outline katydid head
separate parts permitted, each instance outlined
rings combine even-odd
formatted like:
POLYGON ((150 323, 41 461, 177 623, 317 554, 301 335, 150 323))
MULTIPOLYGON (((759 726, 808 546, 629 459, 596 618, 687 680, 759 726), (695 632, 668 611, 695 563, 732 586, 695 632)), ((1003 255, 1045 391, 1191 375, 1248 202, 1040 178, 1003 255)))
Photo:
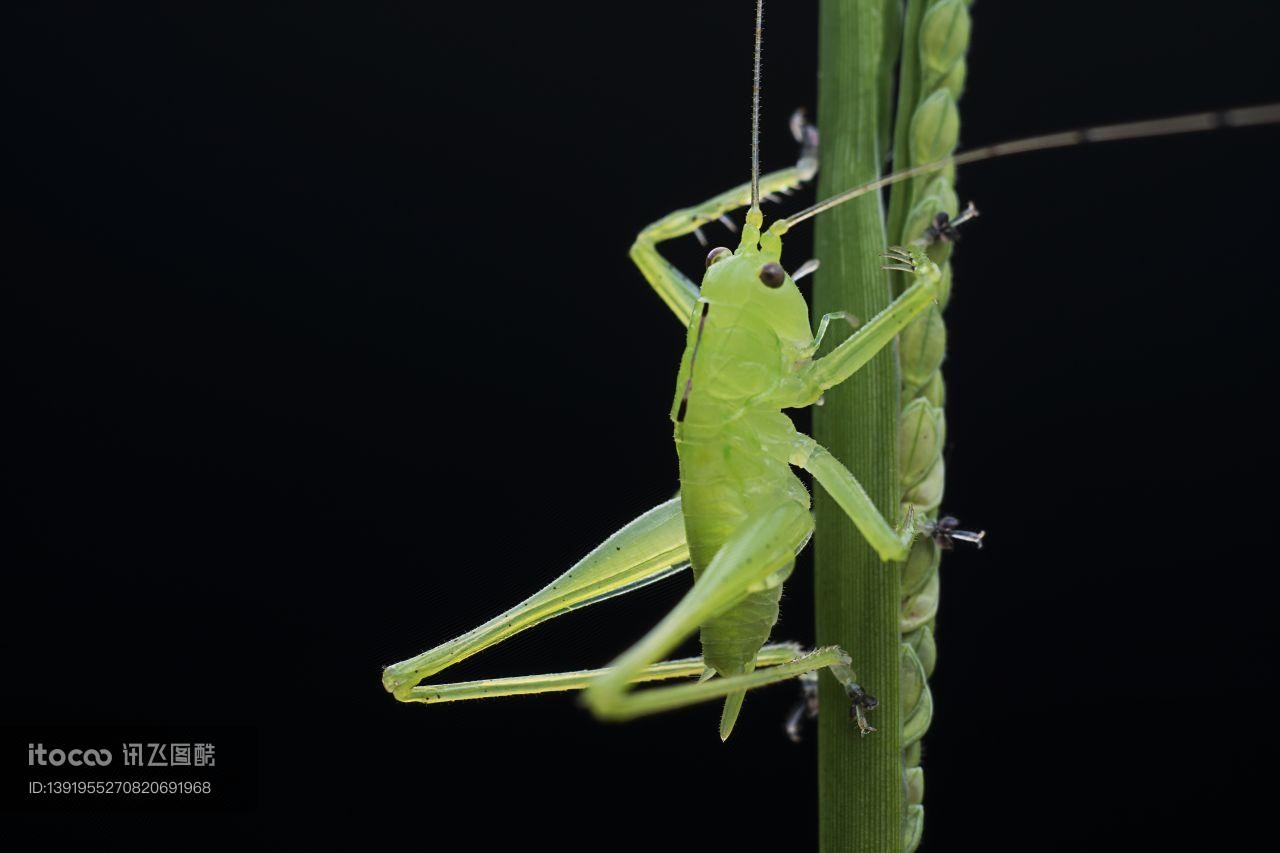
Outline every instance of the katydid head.
POLYGON ((812 336, 809 324, 807 302, 793 279, 781 265, 781 239, 771 232, 761 233, 762 216, 758 208, 752 208, 748 213, 738 248, 716 247, 709 252, 701 292, 706 301, 751 310, 768 322, 780 338, 786 340, 808 341, 812 336))

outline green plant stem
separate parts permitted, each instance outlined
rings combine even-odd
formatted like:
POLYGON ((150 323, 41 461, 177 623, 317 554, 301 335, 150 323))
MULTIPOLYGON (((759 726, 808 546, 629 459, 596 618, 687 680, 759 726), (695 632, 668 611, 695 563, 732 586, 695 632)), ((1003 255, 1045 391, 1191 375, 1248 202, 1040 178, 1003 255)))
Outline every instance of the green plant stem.
MULTIPOLYGON (((900 712, 899 635, 900 572, 882 562, 835 503, 816 490, 816 626, 819 645, 838 644, 852 655, 860 683, 882 702, 871 718, 880 731, 863 739, 849 723, 849 699, 831 679, 821 680, 819 741, 820 849, 845 853, 890 853, 901 849, 904 805, 900 712)), ((880 149, 879 106, 887 95, 878 83, 885 46, 885 4, 868 0, 822 0, 820 14, 819 64, 820 68, 819 114, 822 149, 819 197, 877 178, 884 153, 880 149)), ((825 405, 815 411, 815 437, 855 473, 879 508, 891 519, 896 517, 901 492, 895 463, 900 392, 895 353, 886 349, 845 384, 826 392, 825 405)), ((890 302, 890 285, 879 256, 885 246, 884 214, 879 195, 870 195, 826 213, 816 221, 816 254, 823 264, 814 289, 814 315, 842 309, 868 319, 890 302)))

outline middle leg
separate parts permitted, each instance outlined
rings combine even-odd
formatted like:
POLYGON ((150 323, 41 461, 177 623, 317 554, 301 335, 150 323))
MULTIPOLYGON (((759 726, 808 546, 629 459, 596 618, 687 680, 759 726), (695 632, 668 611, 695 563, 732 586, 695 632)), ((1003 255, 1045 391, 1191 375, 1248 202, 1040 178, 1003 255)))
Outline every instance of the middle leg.
MULTIPOLYGON (((637 237, 630 251, 630 256, 649 283, 682 323, 687 326, 693 316, 699 293, 698 286, 659 253, 656 244, 694 232, 705 243, 700 231, 701 227, 719 219, 724 221, 727 214, 750 203, 750 184, 744 184, 698 205, 674 212, 647 226, 637 237)), ((812 179, 817 170, 817 130, 800 118, 793 118, 793 129, 802 145, 801 155, 795 166, 770 173, 760 177, 761 192, 767 196, 779 192, 787 193, 812 179)))
POLYGON ((941 278, 940 269, 919 249, 893 249, 890 256, 895 262, 891 268, 914 273, 917 280, 888 306, 841 343, 827 355, 813 362, 809 369, 809 380, 814 387, 815 394, 839 384, 849 378, 881 350, 892 342, 899 332, 938 298, 937 286, 941 278))
POLYGON ((797 432, 791 463, 809 472, 845 512, 866 540, 886 562, 898 562, 906 559, 916 532, 910 517, 902 529, 896 528, 888 522, 873 502, 862 485, 847 468, 826 449, 809 436, 797 432))

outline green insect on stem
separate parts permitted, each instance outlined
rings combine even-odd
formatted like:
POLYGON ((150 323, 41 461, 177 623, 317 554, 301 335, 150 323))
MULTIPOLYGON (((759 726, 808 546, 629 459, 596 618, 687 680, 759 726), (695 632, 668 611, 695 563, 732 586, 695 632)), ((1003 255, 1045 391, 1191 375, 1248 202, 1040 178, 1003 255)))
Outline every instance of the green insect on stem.
MULTIPOLYGON (((584 700, 601 719, 624 719, 715 697, 726 698, 720 736, 728 738, 746 690, 827 667, 851 702, 860 730, 869 731, 864 712, 876 704, 854 680, 850 656, 834 646, 783 664, 761 658, 777 616, 782 584, 813 529, 809 493, 791 468, 806 468, 886 561, 904 558, 916 533, 913 524, 896 528, 878 511, 854 476, 814 440, 797 432, 782 410, 812 404, 827 390, 848 379, 937 296, 938 272, 921 250, 904 251, 900 258, 919 271, 919 284, 824 357, 814 359, 818 345, 809 323, 807 302, 781 266, 784 219, 762 232, 761 186, 791 187, 813 175, 813 136, 802 128, 803 151, 796 168, 760 178, 757 145, 753 145, 749 208, 737 251, 713 250, 700 290, 655 251, 660 240, 686 233, 742 204, 742 189, 664 219, 641 234, 631 254, 653 287, 687 326, 687 341, 671 410, 681 474, 681 498, 638 518, 542 592, 466 635, 387 669, 383 684, 402 701, 443 701, 523 688, 542 690, 565 684, 586 685, 584 700), (611 597, 670 573, 686 558, 693 569, 695 586, 661 622, 605 670, 502 683, 428 686, 420 682, 459 660, 561 612, 611 597), (699 684, 631 693, 630 686, 668 670, 659 661, 694 631, 701 633, 705 672, 719 677, 699 684), (677 514, 683 519, 683 539, 673 525, 677 514)), ((758 1, 754 103, 757 117, 762 3, 758 1)))
MULTIPOLYGON (((932 520, 940 492, 941 403, 939 310, 949 294, 945 247, 927 245, 950 234, 950 222, 936 219, 904 248, 890 250, 888 268, 908 274, 895 300, 878 256, 884 240, 876 193, 884 187, 948 174, 953 166, 1010 154, 1112 140, 1280 121, 1280 104, 1075 131, 949 154, 955 139, 913 151, 920 161, 884 178, 875 178, 882 156, 875 116, 885 112, 886 33, 898 32, 885 4, 824 5, 824 110, 828 138, 855 143, 823 173, 830 193, 814 206, 765 227, 760 202, 811 179, 817 167, 816 132, 800 123, 801 157, 794 167, 759 176, 755 145, 751 182, 663 218, 640 233, 630 253, 641 273, 687 329, 670 415, 680 463, 681 494, 629 523, 545 588, 480 627, 384 670, 383 686, 401 701, 431 703, 507 695, 582 689, 585 703, 602 719, 622 720, 710 699, 726 699, 720 736, 729 736, 747 690, 827 669, 833 676, 821 689, 826 706, 839 701, 850 714, 822 714, 823 845, 831 849, 890 850, 918 841, 919 801, 923 780, 914 748, 928 723, 930 702, 925 681, 932 657, 930 578, 936 578, 935 546, 981 536, 956 530, 951 519, 932 520), (542 622, 682 572, 691 567, 695 583, 673 611, 608 667, 546 675, 444 684, 423 683, 453 664, 542 622), (818 487, 819 567, 818 594, 820 649, 810 653, 769 641, 783 584, 814 529, 809 492, 792 469, 806 469, 818 487), (659 254, 656 246, 750 204, 738 247, 712 249, 700 288, 659 254), (826 277, 814 292, 819 334, 812 332, 808 304, 782 265, 783 238, 793 226, 828 210, 817 235, 826 277), (858 684, 847 649, 856 650, 864 678, 891 714, 887 733, 862 750, 852 745, 850 716, 864 734, 872 729, 865 716, 878 702, 858 684), (783 411, 817 403, 831 389, 816 420, 820 437, 831 427, 838 438, 828 446, 798 432, 783 411), (821 354, 831 322, 850 313, 872 319, 821 354), (908 404, 901 409, 893 344, 900 335, 912 353, 902 361, 908 404), (701 658, 662 659, 696 631, 702 642, 701 658), (634 685, 698 675, 699 683, 632 691, 634 685), (863 50, 833 53, 837 35, 863 50), (922 530, 934 545, 913 546, 922 530), (883 563, 907 561, 901 575, 883 563)), ((920 39, 922 64, 941 65, 923 50, 936 9, 945 11, 950 34, 962 9, 954 1, 933 3, 907 37, 920 39)), ((951 86, 964 75, 952 69, 916 80, 922 109, 939 102, 929 85, 951 86)), ((948 126, 914 116, 906 128, 948 126)))

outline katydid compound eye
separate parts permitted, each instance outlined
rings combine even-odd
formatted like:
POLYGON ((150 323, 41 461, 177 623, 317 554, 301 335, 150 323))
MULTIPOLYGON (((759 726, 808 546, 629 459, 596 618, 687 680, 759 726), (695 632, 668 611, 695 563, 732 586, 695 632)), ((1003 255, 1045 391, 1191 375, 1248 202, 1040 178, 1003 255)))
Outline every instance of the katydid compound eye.
POLYGON ((767 263, 761 269, 759 275, 761 281, 766 285, 772 288, 780 287, 784 283, 785 277, 785 272, 779 264, 775 263, 767 263))
POLYGON ((716 247, 709 252, 706 259, 706 267, 708 268, 712 265, 732 255, 732 251, 726 247, 716 247))

